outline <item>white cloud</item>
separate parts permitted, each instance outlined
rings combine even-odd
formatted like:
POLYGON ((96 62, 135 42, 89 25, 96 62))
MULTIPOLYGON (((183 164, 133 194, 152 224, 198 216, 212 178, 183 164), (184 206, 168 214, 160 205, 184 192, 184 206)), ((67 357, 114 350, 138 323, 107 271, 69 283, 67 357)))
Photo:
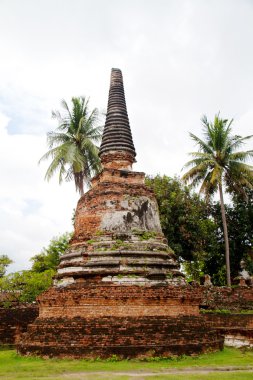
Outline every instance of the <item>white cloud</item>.
POLYGON ((38 166, 38 160, 45 150, 45 137, 29 135, 9 135, 7 132, 7 118, 2 115, 0 117, 0 168, 1 176, 0 199, 0 230, 1 252, 9 255, 11 259, 15 261, 15 265, 12 266, 13 269, 23 269, 29 266, 29 258, 39 252, 43 246, 47 244, 52 237, 72 229, 71 223, 72 211, 75 206, 77 198, 74 192, 74 188, 73 184, 66 184, 61 187, 57 183, 56 179, 49 184, 43 181, 45 166, 41 167, 38 166))

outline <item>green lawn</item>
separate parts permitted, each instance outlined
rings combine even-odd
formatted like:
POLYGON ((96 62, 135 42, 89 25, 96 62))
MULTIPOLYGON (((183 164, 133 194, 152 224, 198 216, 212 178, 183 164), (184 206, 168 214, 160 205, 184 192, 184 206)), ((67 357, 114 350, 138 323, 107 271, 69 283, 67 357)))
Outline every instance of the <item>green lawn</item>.
POLYGON ((114 380, 143 379, 152 380, 177 379, 192 380, 196 379, 211 380, 217 379, 222 376, 222 380, 233 379, 244 380, 253 379, 253 368, 251 373, 239 371, 235 372, 193 373, 171 374, 165 373, 172 370, 186 371, 189 367, 191 371, 197 371, 204 367, 221 369, 220 367, 238 367, 242 370, 248 367, 253 367, 253 351, 243 351, 225 347, 224 351, 202 355, 198 357, 185 357, 177 359, 158 359, 151 361, 130 360, 116 361, 112 359, 108 360, 78 360, 56 359, 44 359, 33 357, 21 357, 13 350, 2 349, 0 352, 0 378, 8 380, 21 379, 31 379, 64 380, 68 379, 97 380, 114 380))

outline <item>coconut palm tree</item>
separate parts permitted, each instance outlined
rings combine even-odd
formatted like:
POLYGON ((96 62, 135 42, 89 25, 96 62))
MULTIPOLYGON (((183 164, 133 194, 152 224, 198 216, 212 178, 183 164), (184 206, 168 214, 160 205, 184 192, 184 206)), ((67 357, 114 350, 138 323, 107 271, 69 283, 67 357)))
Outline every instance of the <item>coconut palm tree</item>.
POLYGON ((246 189, 253 188, 253 166, 247 164, 246 161, 253 157, 253 150, 244 151, 238 150, 245 142, 246 140, 250 139, 253 135, 244 137, 232 135, 231 125, 234 120, 221 119, 218 113, 214 119, 213 123, 208 121, 206 116, 202 117, 203 130, 205 139, 203 140, 190 132, 190 136, 197 144, 200 150, 189 154, 194 158, 186 163, 184 168, 192 168, 183 175, 183 180, 190 183, 194 187, 200 184, 200 193, 204 194, 207 200, 217 191, 219 194, 223 226, 225 246, 226 267, 227 277, 227 285, 231 286, 230 272, 229 243, 226 218, 223 194, 224 190, 230 192, 239 192, 245 197, 247 196, 246 189))
POLYGON ((45 179, 50 180, 55 173, 59 170, 59 184, 64 180, 69 181, 74 179, 77 191, 82 195, 84 194, 84 183, 89 184, 91 176, 100 170, 100 161, 98 155, 98 148, 95 144, 99 142, 101 138, 101 127, 96 126, 98 119, 98 111, 96 108, 89 112, 88 105, 89 101, 84 97, 75 97, 71 98, 72 106, 71 110, 66 101, 62 100, 61 104, 64 110, 64 115, 57 111, 52 111, 52 117, 58 121, 59 125, 56 131, 49 132, 47 136, 49 151, 42 156, 39 162, 52 158, 52 161, 46 172, 45 179))

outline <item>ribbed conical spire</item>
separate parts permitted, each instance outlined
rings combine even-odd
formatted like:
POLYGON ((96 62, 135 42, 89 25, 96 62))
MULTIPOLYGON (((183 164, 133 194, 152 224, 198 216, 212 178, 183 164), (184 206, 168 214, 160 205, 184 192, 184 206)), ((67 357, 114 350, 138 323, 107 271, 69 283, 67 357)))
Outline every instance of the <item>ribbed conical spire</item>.
POLYGON ((107 111, 106 120, 105 126, 103 134, 102 141, 99 153, 100 156, 111 151, 125 151, 131 154, 133 158, 133 162, 136 154, 133 142, 132 137, 127 111, 124 92, 123 80, 121 70, 113 68, 111 72, 111 78, 107 111))

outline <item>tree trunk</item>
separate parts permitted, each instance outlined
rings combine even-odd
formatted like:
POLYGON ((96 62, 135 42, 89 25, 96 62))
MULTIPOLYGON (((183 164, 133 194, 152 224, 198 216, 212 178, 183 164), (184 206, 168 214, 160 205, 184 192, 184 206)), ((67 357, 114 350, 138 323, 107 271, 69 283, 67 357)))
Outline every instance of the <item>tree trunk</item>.
POLYGON ((219 192, 220 198, 221 210, 223 226, 224 237, 225 245, 225 250, 226 266, 227 282, 227 286, 231 286, 230 268, 230 264, 229 245, 228 234, 226 218, 225 211, 223 195, 222 184, 221 182, 219 185, 219 192))

